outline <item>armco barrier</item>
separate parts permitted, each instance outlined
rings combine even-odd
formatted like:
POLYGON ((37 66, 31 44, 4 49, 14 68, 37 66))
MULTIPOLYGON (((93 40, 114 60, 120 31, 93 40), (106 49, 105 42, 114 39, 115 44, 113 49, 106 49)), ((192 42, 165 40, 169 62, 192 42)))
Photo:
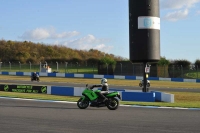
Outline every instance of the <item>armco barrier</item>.
MULTIPOLYGON (((114 91, 118 91, 120 94, 122 99, 120 100, 125 101, 132 101, 153 102, 158 101, 174 103, 174 96, 173 94, 169 94, 162 92, 143 92, 139 91, 127 90, 122 89, 120 90, 110 88, 112 89, 109 89, 110 92, 114 91)), ((82 91, 86 88, 82 87, 68 87, 52 86, 48 86, 47 89, 47 94, 55 95, 70 96, 80 96, 82 95, 82 91)), ((101 88, 96 88, 93 90, 99 89, 101 88)))
POLYGON ((122 92, 122 99, 123 97, 122 101, 133 101, 148 102, 155 102, 155 93, 153 92, 146 92, 148 93, 142 92, 122 92))
POLYGON ((155 93, 155 100, 158 101, 162 101, 172 103, 174 103, 174 94, 165 93, 157 91, 150 91, 155 93))
MULTIPOLYGON (((58 77, 75 78, 101 78, 114 79, 118 79, 135 80, 141 80, 144 78, 141 76, 128 76, 112 75, 102 75, 86 74, 82 74, 66 73, 49 73, 39 72, 37 73, 41 76, 52 77, 58 77)), ((191 79, 175 78, 170 78, 154 77, 149 77, 148 80, 154 80, 165 81, 182 82, 193 82, 200 83, 200 79, 191 79)), ((25 76, 31 76, 31 72, 6 72, 2 71, 1 73, 0 71, 0 75, 8 75, 25 76)))
MULTIPOLYGON (((76 87, 58 86, 41 86, 23 85, 14 85, 0 84, 0 91, 16 92, 29 93, 42 93, 54 95, 69 96, 82 96, 82 93, 85 88, 83 87, 76 87)), ((108 90, 111 92, 116 91, 118 91, 120 94, 122 99, 120 100, 125 101, 135 101, 150 102, 161 101, 165 102, 169 102, 173 103, 174 101, 174 95, 166 93, 160 92, 153 92, 155 91, 149 92, 145 92, 130 90, 120 89, 116 89, 112 88, 108 90)), ((100 89, 102 88, 94 88, 94 90, 100 89)))
POLYGON ((74 87, 66 87, 52 86, 51 89, 51 94, 56 95, 63 95, 70 96, 74 96, 74 87))

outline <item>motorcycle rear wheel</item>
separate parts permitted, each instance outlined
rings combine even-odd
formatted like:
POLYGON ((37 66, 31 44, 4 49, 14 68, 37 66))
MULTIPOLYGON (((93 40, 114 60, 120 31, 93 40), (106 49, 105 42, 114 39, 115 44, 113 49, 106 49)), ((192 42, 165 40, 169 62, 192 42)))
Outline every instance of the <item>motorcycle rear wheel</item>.
POLYGON ((89 100, 87 99, 86 98, 83 102, 81 97, 77 102, 77 106, 81 109, 86 109, 89 105, 89 100))
POLYGON ((107 108, 111 110, 116 110, 118 108, 119 104, 119 103, 118 99, 114 98, 109 98, 107 102, 106 103, 107 108))

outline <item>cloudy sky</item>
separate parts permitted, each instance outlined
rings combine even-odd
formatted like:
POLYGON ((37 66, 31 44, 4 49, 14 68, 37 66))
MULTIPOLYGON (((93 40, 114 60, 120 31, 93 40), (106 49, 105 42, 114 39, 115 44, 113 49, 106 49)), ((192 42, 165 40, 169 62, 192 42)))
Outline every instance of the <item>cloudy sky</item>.
MULTIPOLYGON (((26 40, 28 41, 39 42, 52 45, 64 45, 71 48, 88 50, 92 48, 97 49, 104 52, 109 53, 129 59, 129 39, 128 16, 128 0, 56 0, 4 0, 0 0, 0 37, 5 40, 22 41, 26 40)), ((171 60, 176 59, 185 59, 193 62, 197 59, 200 59, 200 26, 198 26, 200 23, 200 0, 160 0, 161 36, 161 56, 171 60)))

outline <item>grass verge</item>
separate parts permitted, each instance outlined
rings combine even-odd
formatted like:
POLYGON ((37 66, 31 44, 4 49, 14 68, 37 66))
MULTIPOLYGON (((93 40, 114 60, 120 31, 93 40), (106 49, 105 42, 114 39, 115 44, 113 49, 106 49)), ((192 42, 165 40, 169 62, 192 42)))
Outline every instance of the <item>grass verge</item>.
MULTIPOLYGON (((151 86, 156 87, 163 88, 161 87, 168 88, 184 88, 191 89, 195 88, 200 89, 200 83, 184 82, 179 82, 161 81, 155 81, 151 80, 151 86)), ((71 83, 75 83, 92 84, 98 84, 100 83, 100 79, 96 79, 78 78, 71 78, 53 77, 40 77, 41 82, 58 82, 71 83)), ((115 79, 108 79, 109 86, 110 85, 114 85, 131 86, 139 86, 139 80, 133 80, 115 79)), ((30 76, 16 76, 4 75, 0 75, 0 79, 7 80, 23 80, 30 81, 30 76)))

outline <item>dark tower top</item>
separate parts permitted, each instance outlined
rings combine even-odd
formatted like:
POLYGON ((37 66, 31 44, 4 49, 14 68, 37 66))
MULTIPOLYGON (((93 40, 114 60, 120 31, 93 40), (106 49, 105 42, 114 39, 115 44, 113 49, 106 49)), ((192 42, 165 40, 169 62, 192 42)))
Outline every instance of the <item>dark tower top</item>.
POLYGON ((156 62, 160 60, 160 21, 159 4, 159 0, 129 0, 129 42, 130 56, 130 60, 133 62, 156 62))

